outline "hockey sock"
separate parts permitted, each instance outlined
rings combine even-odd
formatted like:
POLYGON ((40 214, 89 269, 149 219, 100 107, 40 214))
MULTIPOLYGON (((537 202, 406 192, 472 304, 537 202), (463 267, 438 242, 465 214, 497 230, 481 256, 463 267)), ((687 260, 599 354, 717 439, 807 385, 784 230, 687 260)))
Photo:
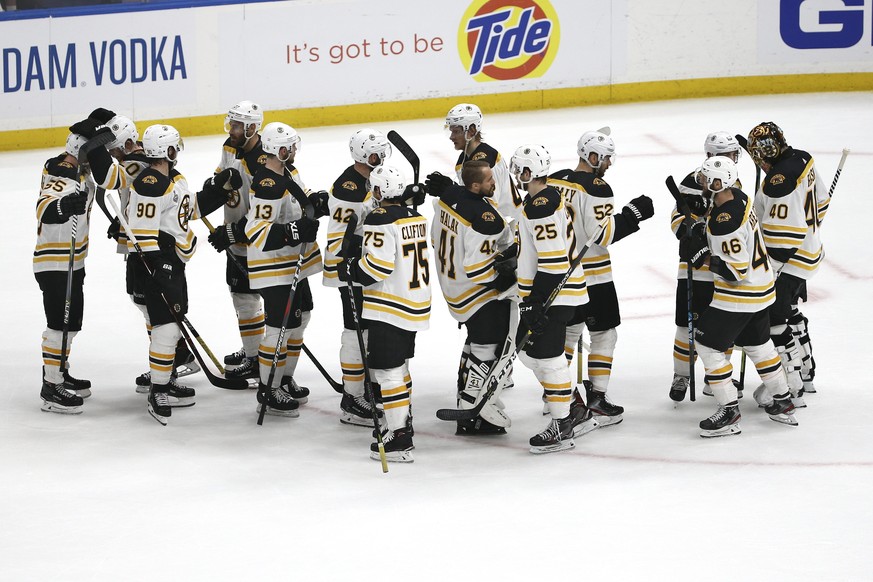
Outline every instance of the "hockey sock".
MULTIPOLYGON (((46 382, 53 384, 64 383, 63 373, 60 369, 62 337, 63 335, 62 331, 47 328, 43 333, 42 337, 43 375, 46 382)), ((72 337, 74 335, 71 331, 68 335, 67 356, 69 353, 72 337)))
POLYGON ((287 352, 284 375, 293 377, 299 358, 303 339, 304 331, 308 325, 311 317, 311 312, 307 311, 302 313, 301 318, 301 325, 295 328, 289 329, 287 333, 287 352))
POLYGON ((675 374, 685 376, 689 376, 689 355, 690 349, 688 339, 688 332, 687 328, 677 327, 674 339, 673 352, 673 369, 675 374))
MULTIPOLYGON (((279 336, 280 329, 272 326, 265 326, 265 331, 263 336, 263 340, 260 344, 258 350, 258 355, 260 382, 266 386, 269 379, 270 372, 276 352, 279 336)), ((278 358, 271 387, 275 388, 280 386, 285 368, 287 347, 284 345, 279 348, 278 358)))
POLYGON ((404 378, 403 367, 388 369, 373 369, 372 371, 375 381, 381 386, 381 401, 387 426, 393 431, 405 427, 409 413, 410 397, 404 378))
POLYGON ((617 331, 614 327, 605 331, 591 332, 591 351, 588 357, 588 371, 589 379, 594 386, 595 390, 606 393, 610 379, 614 352, 617 341, 617 331))
POLYGON ((572 396, 572 381, 569 369, 563 356, 541 359, 533 359, 524 352, 520 352, 519 358, 533 373, 544 389, 548 409, 553 419, 562 419, 569 415, 572 396))
POLYGON ((788 382, 781 357, 776 348, 769 340, 766 344, 755 346, 747 346, 745 349, 747 356, 755 365, 756 369, 768 392, 774 397, 784 395, 788 391, 788 382))
MULTIPOLYGON (((358 342, 357 336, 355 330, 344 329, 341 336, 340 360, 343 373, 344 392, 354 397, 364 395, 364 372, 363 361, 358 342)), ((367 340, 367 331, 363 332, 365 344, 367 340)))
POLYGON ((175 323, 154 326, 152 330, 149 351, 149 363, 152 385, 163 385, 169 383, 174 366, 176 346, 181 336, 181 332, 175 323))
POLYGON ((581 323, 570 326, 567 325, 565 337, 565 347, 564 352, 569 364, 571 364, 574 356, 575 350, 585 328, 585 323, 581 323))
POLYGON ((253 357, 257 355, 264 332, 265 320, 260 297, 256 294, 238 293, 231 293, 233 304, 237 315, 239 332, 247 358, 253 357))
POLYGON ((724 405, 737 401, 738 395, 737 390, 732 381, 733 367, 726 353, 715 350, 698 342, 697 351, 704 364, 706 373, 705 380, 709 385, 717 404, 724 405))

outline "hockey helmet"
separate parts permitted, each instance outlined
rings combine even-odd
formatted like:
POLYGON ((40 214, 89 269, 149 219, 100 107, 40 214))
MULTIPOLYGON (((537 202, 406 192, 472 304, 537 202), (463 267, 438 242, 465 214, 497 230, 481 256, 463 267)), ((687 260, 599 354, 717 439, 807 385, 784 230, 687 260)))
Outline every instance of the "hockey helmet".
POLYGON ((748 135, 748 149, 751 155, 757 164, 764 162, 768 163, 772 163, 788 146, 785 140, 783 132, 779 126, 772 122, 762 122, 753 128, 748 135))
POLYGON ((520 177, 526 167, 531 173, 531 179, 544 177, 548 176, 550 168, 551 158, 547 149, 543 145, 527 144, 517 148, 511 159, 510 169, 519 184, 527 183, 522 181, 520 177))
POLYGON ((698 176, 701 177, 707 190, 714 194, 732 187, 736 182, 738 177, 738 173, 736 165, 731 159, 725 156, 713 156, 705 160, 700 168, 698 176), (720 181, 719 188, 714 187, 716 180, 720 181))
POLYGON ((179 152, 184 151, 184 146, 183 141, 178 131, 173 126, 167 125, 159 124, 150 126, 146 129, 142 137, 143 148, 146 156, 150 158, 161 159, 166 159, 172 163, 176 162, 179 152))
POLYGON ((284 147, 288 150, 288 157, 279 160, 284 162, 291 157, 292 149, 299 147, 300 140, 299 136, 294 128, 284 123, 278 122, 272 122, 264 126, 261 137, 262 141, 262 147, 265 153, 278 156, 281 148, 284 147))
POLYGON ((350 152, 353 158, 356 162, 365 164, 373 168, 377 166, 391 156, 393 150, 390 143, 383 133, 377 130, 365 128, 355 132, 351 137, 349 143, 350 152), (371 155, 376 154, 379 158, 380 162, 372 166, 369 161, 371 155))
POLYGON ((381 197, 387 199, 392 199, 401 197, 405 188, 405 181, 403 176, 398 169, 392 166, 380 165, 371 172, 369 179, 371 188, 379 187, 381 197))
POLYGON ((579 138, 577 145, 577 152, 580 158, 586 162, 592 165, 593 168, 600 168, 604 158, 609 158, 611 163, 615 161, 615 147, 614 140, 608 135, 600 131, 588 131, 579 138), (591 152, 597 155, 597 160, 595 164, 591 164, 590 157, 591 152))

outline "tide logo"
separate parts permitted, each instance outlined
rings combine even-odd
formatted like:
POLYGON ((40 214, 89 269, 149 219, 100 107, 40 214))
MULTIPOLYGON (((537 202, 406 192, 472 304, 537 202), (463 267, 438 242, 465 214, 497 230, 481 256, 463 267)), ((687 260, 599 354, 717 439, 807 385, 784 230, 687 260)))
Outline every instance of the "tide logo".
POLYGON ((542 76, 552 64, 559 48, 560 32, 557 13, 548 0, 473 0, 461 19, 458 34, 458 49, 463 64, 471 77, 479 82, 512 80, 542 76))

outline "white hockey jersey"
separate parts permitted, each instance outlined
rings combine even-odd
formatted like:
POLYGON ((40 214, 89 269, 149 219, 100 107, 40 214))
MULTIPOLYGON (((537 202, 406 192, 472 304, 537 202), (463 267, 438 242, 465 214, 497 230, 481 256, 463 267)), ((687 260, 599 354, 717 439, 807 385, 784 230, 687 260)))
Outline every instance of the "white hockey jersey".
MULTIPOLYGON (((250 193, 253 176, 265 165, 267 157, 262 148, 260 137, 258 135, 258 141, 248 153, 231 145, 229 139, 225 141, 220 161, 215 171, 216 174, 227 168, 234 168, 238 170, 242 179, 242 184, 240 188, 233 191, 228 201, 224 206, 224 224, 235 223, 247 216, 250 208, 250 193)), ((229 251, 238 256, 245 256, 247 252, 247 246, 243 243, 237 243, 229 247, 229 251)))
POLYGON ((486 161, 492 169, 496 187, 493 199, 498 211, 503 218, 517 221, 521 214, 522 199, 512 181, 507 163, 497 150, 485 143, 481 143, 468 157, 463 151, 459 156, 455 168, 458 181, 463 186, 462 176, 463 164, 467 161, 486 161))
POLYGON ((339 255, 341 250, 342 241, 350 218, 353 214, 357 216, 358 221, 355 233, 359 238, 362 234, 366 215, 374 208, 374 200, 369 190, 367 179, 358 172, 353 166, 349 166, 337 179, 332 186, 328 202, 329 211, 327 225, 327 244, 324 255, 323 284, 329 287, 340 287, 346 285, 339 280, 337 270, 342 259, 339 255))
POLYGON ((410 208, 400 205, 390 205, 373 209, 366 218, 363 230, 362 256, 358 264, 360 271, 375 282, 363 288, 363 304, 362 317, 369 320, 380 321, 408 331, 420 331, 428 329, 431 303, 429 260, 426 219, 410 208))
MULTIPOLYGON (((143 152, 136 152, 127 156, 120 162, 114 160, 106 177, 98 186, 106 190, 118 190, 120 202, 119 208, 124 218, 129 222, 130 218, 128 209, 131 185, 143 170, 149 167, 149 161, 143 152)), ((116 252, 123 255, 128 253, 127 236, 123 229, 119 234, 116 252)))

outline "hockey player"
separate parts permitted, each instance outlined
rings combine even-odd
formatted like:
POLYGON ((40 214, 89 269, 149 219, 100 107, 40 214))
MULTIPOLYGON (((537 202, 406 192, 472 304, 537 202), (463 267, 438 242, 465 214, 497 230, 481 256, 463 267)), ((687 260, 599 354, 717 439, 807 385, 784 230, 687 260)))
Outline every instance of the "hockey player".
MULTIPOLYGON (((238 170, 227 168, 206 182, 202 191, 193 196, 188 188, 187 181, 175 168, 183 143, 178 131, 170 125, 153 125, 145 130, 142 141, 144 152, 149 160, 149 167, 141 171, 130 188, 128 239, 133 232, 142 254, 134 264, 135 291, 143 294, 151 329, 149 355, 151 385, 148 399, 148 412, 161 424, 166 425, 172 412, 169 397, 176 345, 182 335, 176 318, 186 313, 188 305, 185 265, 196 250, 196 238, 189 228, 189 220, 203 216, 225 204, 242 182, 238 170)), ((193 404, 194 390, 187 388, 176 397, 184 404, 193 404)), ((135 252, 134 239, 128 241, 130 253, 135 252)))
MULTIPOLYGON (((679 264, 677 282, 675 316, 676 329, 673 347, 673 365, 674 373, 669 393, 670 398, 678 403, 684 399, 690 383, 689 370, 689 361, 696 361, 697 354, 690 354, 687 319, 688 315, 688 289, 687 285, 690 233, 686 232, 685 216, 679 208, 675 205, 671 218, 671 229, 679 242, 679 264)), ((692 312, 695 322, 712 300, 713 290, 713 276, 705 264, 699 269, 692 269, 692 312)), ((702 186, 698 181, 699 167, 687 175, 678 186, 680 191, 689 207, 694 221, 701 220, 708 210, 708 199, 703 196, 702 186)), ((718 131, 708 134, 704 143, 704 150, 707 158, 717 155, 725 156, 737 163, 741 156, 742 148, 734 136, 727 132, 718 131)), ((712 395, 708 385, 703 390, 704 394, 712 395)), ((742 188, 739 179, 736 184, 736 188, 742 188)))
POLYGON ((771 336, 778 349, 788 374, 789 383, 796 407, 805 407, 802 397, 804 391, 815 392, 813 381, 815 369, 806 319, 797 307, 800 299, 806 300, 807 281, 815 275, 824 257, 824 251, 820 236, 820 225, 826 214, 830 199, 829 193, 815 166, 813 158, 809 153, 789 146, 780 127, 772 122, 762 122, 751 130, 748 137, 748 147, 754 161, 763 171, 765 175, 755 199, 755 209, 760 219, 764 242, 776 275, 776 300, 770 308, 771 336))
MULTIPOLYGON (((323 285, 330 287, 338 287, 342 304, 344 329, 341 336, 340 359, 343 375, 343 392, 340 421, 345 424, 372 427, 372 410, 364 392, 363 362, 356 335, 347 286, 341 283, 338 277, 338 266, 343 258, 340 254, 342 239, 351 214, 356 215, 358 220, 356 235, 361 236, 365 217, 374 207, 374 201, 367 183, 372 171, 390 157, 393 148, 385 135, 376 130, 366 128, 356 131, 350 138, 349 147, 354 163, 343 171, 333 184, 328 201, 327 245, 325 251, 323 277, 323 285)), ((355 283, 355 305, 362 305, 361 287, 355 283)), ((366 329, 366 322, 361 323, 366 329)))
POLYGON ((303 332, 309 321, 312 304, 311 290, 304 284, 307 277, 321 271, 321 253, 316 242, 318 221, 304 212, 312 203, 292 177, 286 165, 299 140, 296 131, 286 124, 275 122, 265 126, 262 135, 262 145, 267 163, 252 178, 251 206, 246 221, 245 238, 250 241, 247 258, 248 277, 251 287, 259 292, 264 304, 266 329, 258 350, 260 387, 257 395, 259 407, 267 405, 267 413, 280 416, 298 417, 298 405, 306 402, 309 391, 293 382, 293 367, 298 359, 287 353, 290 345, 302 345, 303 332), (279 347, 277 365, 270 385, 270 374, 292 285, 297 280, 287 325, 288 335, 285 345, 279 347))
POLYGON ((209 235, 208 240, 218 251, 227 250, 226 269, 226 280, 237 317, 239 332, 243 346, 240 350, 224 357, 224 363, 229 366, 226 376, 238 378, 256 378, 258 374, 258 351, 264 332, 264 315, 260 295, 251 287, 248 275, 240 270, 237 264, 245 265, 248 241, 245 237, 247 215, 250 208, 250 192, 253 176, 264 166, 266 159, 259 132, 263 122, 263 111, 259 105, 251 101, 241 101, 232 107, 226 115, 224 128, 228 135, 219 164, 215 171, 216 175, 227 168, 235 168, 243 178, 242 186, 232 194, 224 208, 224 224, 209 235))
MULTIPOLYGON (((453 186, 434 202, 434 219, 431 231, 431 240, 438 262, 437 276, 452 317, 467 328, 467 336, 461 359, 458 386, 458 403, 461 409, 473 408, 481 397, 485 378, 497 359, 510 330, 510 311, 513 307, 510 300, 502 297, 515 286, 515 267, 518 246, 514 243, 514 232, 503 219, 491 200, 495 190, 494 172, 486 160, 465 162, 462 174, 464 188, 453 186)), ((500 407, 499 394, 505 385, 501 385, 476 419, 457 421, 457 434, 466 435, 504 434, 511 421, 500 407)))
MULTIPOLYGON (((503 219, 518 220, 521 210, 522 200, 510 178, 508 166, 497 150, 483 141, 482 130, 483 116, 479 107, 473 104, 462 103, 455 106, 448 113, 445 120, 445 128, 456 150, 461 152, 455 167, 457 178, 463 185, 463 165, 469 161, 486 161, 493 171, 495 183, 494 203, 503 219)), ((438 196, 454 183, 451 179, 437 172, 428 175, 427 184, 431 195, 438 196)))
POLYGON ((653 216, 652 200, 644 195, 635 198, 614 215, 614 199, 611 187, 602 178, 615 160, 615 146, 607 127, 602 130, 585 132, 577 142, 579 161, 575 169, 556 172, 550 176, 548 183, 562 193, 572 228, 570 244, 571 257, 575 257, 575 249, 596 235, 582 262, 589 296, 589 304, 577 306, 574 316, 568 323, 565 351, 570 358, 586 326, 591 336, 591 351, 587 359, 589 380, 584 382, 587 405, 596 416, 600 428, 622 422, 623 408, 612 403, 606 396, 617 338, 617 327, 620 323, 619 305, 613 280, 609 252, 606 247, 639 230, 639 223, 653 216))
MULTIPOLYGON (((384 412, 385 425, 381 434, 387 460, 395 462, 412 462, 413 436, 410 413, 409 361, 414 355, 416 332, 428 329, 431 303, 426 218, 404 204, 406 190, 402 176, 394 167, 380 165, 369 174, 373 197, 379 205, 367 215, 363 228, 363 244, 361 259, 345 258, 351 265, 341 265, 339 273, 344 280, 349 272, 353 279, 364 286, 362 316, 368 326, 367 360, 378 399, 384 412)), ((380 458, 377 443, 372 443, 370 457, 376 460, 380 458)))
POLYGON ((546 453, 575 448, 574 437, 583 435, 597 427, 597 421, 585 405, 578 390, 574 390, 564 351, 567 322, 572 318, 576 306, 587 304, 588 296, 583 269, 580 265, 566 282, 546 313, 543 307, 569 269, 568 223, 563 198, 557 190, 546 184, 551 161, 549 152, 541 145, 523 145, 516 150, 511 160, 510 168, 519 189, 527 191, 518 231, 520 251, 518 259, 518 275, 519 293, 523 299, 521 307, 522 324, 519 329, 519 337, 529 330, 533 338, 519 355, 522 362, 532 370, 545 391, 546 402, 552 419, 546 429, 530 439, 531 453, 546 453))
POLYGON ((90 395, 90 382, 72 378, 67 369, 61 369, 64 321, 70 252, 74 254, 68 322, 67 353, 63 359, 67 362, 72 341, 82 326, 83 302, 84 263, 88 249, 90 207, 93 201, 94 189, 88 186, 83 176, 84 170, 79 164, 79 152, 87 140, 78 133, 70 133, 67 138, 64 152, 47 160, 43 169, 40 193, 36 204, 37 240, 33 256, 34 275, 42 293, 47 326, 42 336, 43 376, 40 396, 43 401, 42 410, 65 414, 77 414, 82 412, 83 398, 90 395), (74 244, 71 218, 78 217, 74 244))
POLYGON ((733 369, 726 352, 735 344, 743 346, 747 355, 755 365, 770 399, 765 409, 772 420, 789 425, 796 425, 785 372, 776 349, 770 338, 767 309, 775 300, 774 274, 763 243, 752 201, 736 187, 737 169, 733 161, 723 156, 715 156, 705 160, 700 170, 704 195, 710 200, 712 207, 706 221, 697 222, 692 228, 690 259, 696 268, 707 263, 714 276, 714 292, 712 301, 700 316, 696 332, 698 351, 706 369, 706 377, 718 405, 716 413, 700 422, 701 437, 718 437, 740 433, 737 389, 731 380, 733 369))

